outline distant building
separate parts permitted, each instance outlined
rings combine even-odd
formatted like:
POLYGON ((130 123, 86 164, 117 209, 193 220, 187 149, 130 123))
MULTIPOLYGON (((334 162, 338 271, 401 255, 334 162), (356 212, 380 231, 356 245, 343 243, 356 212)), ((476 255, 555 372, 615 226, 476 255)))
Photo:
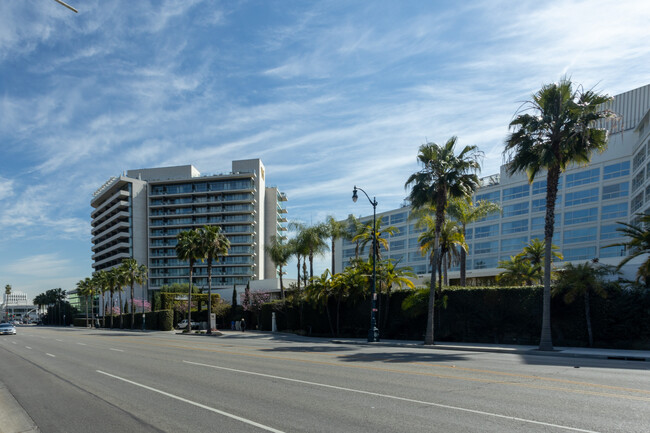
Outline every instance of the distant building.
MULTIPOLYGON (((188 263, 175 257, 176 236, 182 231, 207 225, 219 225, 232 244, 228 255, 213 264, 212 288, 223 289, 222 297, 228 299, 234 285, 246 285, 248 281, 275 277, 275 268, 265 253, 264 247, 274 235, 284 239, 286 228, 286 196, 275 187, 267 187, 265 181, 265 168, 260 159, 232 161, 232 173, 201 175, 192 165, 131 170, 121 176, 111 178, 95 192, 91 201, 93 267, 95 271, 111 268, 120 264, 123 259, 132 257, 149 268, 149 279, 145 288, 139 288, 136 297, 147 297, 146 286, 151 290, 175 283, 189 283, 188 263)), ((199 262, 195 265, 194 284, 207 290, 207 264, 199 262)))
POLYGON ((10 320, 17 320, 21 321, 28 320, 33 321, 38 320, 37 307, 27 300, 27 296, 24 292, 16 291, 12 291, 10 295, 3 294, 2 298, 3 302, 0 306, 0 320, 4 321, 8 316, 10 320))
MULTIPOLYGON (((604 153, 593 155, 590 165, 586 167, 571 166, 561 177, 556 204, 554 244, 558 246, 566 262, 582 262, 596 258, 604 264, 618 264, 626 252, 623 247, 610 245, 625 240, 617 230, 617 222, 634 222, 638 212, 650 212, 650 84, 618 95, 607 106, 622 117, 611 127, 608 148, 604 153)), ((467 258, 467 278, 491 278, 499 273, 498 262, 518 253, 533 238, 543 239, 546 204, 546 176, 541 173, 531 185, 524 174, 511 176, 506 173, 506 166, 502 166, 499 174, 482 178, 482 185, 473 197, 473 201, 486 200, 500 204, 503 211, 468 226, 466 240, 469 247, 467 258)), ((414 226, 415 221, 409 219, 411 208, 406 206, 376 214, 383 219, 383 225, 395 225, 400 231, 389 238, 389 250, 385 257, 398 261, 401 266, 408 266, 421 276, 431 272, 428 258, 421 255, 417 240, 420 233, 414 226)), ((355 255, 355 244, 339 240, 336 247, 338 271, 355 255)), ((459 279, 459 266, 456 262, 450 269, 450 284, 459 279)), ((361 220, 371 221, 373 216, 367 216, 361 220)))

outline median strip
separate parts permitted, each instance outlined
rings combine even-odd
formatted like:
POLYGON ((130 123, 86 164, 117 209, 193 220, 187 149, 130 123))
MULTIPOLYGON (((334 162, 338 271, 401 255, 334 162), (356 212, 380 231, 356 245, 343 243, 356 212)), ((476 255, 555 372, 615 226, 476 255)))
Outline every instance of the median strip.
POLYGON ((122 381, 160 394, 195 406, 239 421, 259 428, 268 431, 278 433, 284 433, 284 432, 262 424, 214 408, 184 398, 170 393, 154 388, 108 373, 96 369, 96 372, 122 381))
POLYGON ((477 410, 424 401, 361 390, 314 382, 261 373, 248 371, 213 365, 206 364, 183 360, 183 363, 210 368, 251 375, 309 385, 361 394, 425 405, 465 412, 481 415, 539 425, 572 431, 587 433, 599 433, 595 431, 582 429, 544 422, 477 410))

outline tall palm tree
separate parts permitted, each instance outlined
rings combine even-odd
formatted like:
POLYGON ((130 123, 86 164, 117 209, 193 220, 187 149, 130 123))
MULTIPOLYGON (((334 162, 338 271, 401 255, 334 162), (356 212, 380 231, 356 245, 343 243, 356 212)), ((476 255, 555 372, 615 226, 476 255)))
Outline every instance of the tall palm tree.
POLYGON ((188 332, 191 332, 191 298, 193 282, 193 269, 196 261, 205 258, 205 253, 202 247, 200 236, 196 230, 192 229, 190 230, 180 232, 177 236, 178 243, 175 248, 178 259, 183 260, 187 260, 189 263, 189 279, 188 302, 188 323, 187 328, 188 332))
POLYGON ((212 285, 212 269, 214 261, 218 261, 220 257, 227 255, 230 247, 230 241, 222 232, 220 226, 205 226, 198 231, 202 249, 202 253, 205 257, 208 271, 208 320, 210 324, 207 333, 211 335, 212 331, 211 317, 212 311, 212 295, 211 291, 212 285))
MULTIPOLYGON (((143 285, 147 278, 147 267, 144 265, 139 265, 137 261, 133 258, 123 259, 120 270, 124 279, 125 284, 130 286, 130 291, 131 305, 130 309, 131 317, 131 329, 134 328, 135 317, 134 298, 134 285, 136 284, 143 285)), ((144 307, 144 301, 143 303, 143 309, 144 307)))
MULTIPOLYGON (((463 198, 459 199, 454 199, 450 200, 448 211, 450 217, 458 221, 461 226, 461 232, 464 239, 466 236, 466 229, 467 225, 477 221, 491 214, 497 213, 501 211, 501 206, 497 203, 484 200, 473 203, 463 198)), ((464 248, 460 250, 460 286, 466 286, 466 259, 467 253, 464 248)))
POLYGON ((105 327, 106 316, 105 301, 104 299, 107 292, 110 292, 111 287, 108 274, 106 270, 100 270, 94 273, 93 278, 97 287, 98 292, 102 294, 102 305, 103 309, 102 320, 102 326, 105 327))
POLYGON ((308 226, 299 222, 294 222, 290 224, 298 231, 297 238, 299 243, 302 247, 304 254, 309 261, 309 278, 314 278, 313 269, 314 256, 321 255, 329 248, 325 240, 328 235, 328 233, 325 225, 321 224, 310 226, 308 226))
MULTIPOLYGON (((390 301, 393 286, 400 288, 404 286, 410 289, 414 289, 416 285, 411 281, 418 276, 408 267, 400 267, 394 260, 390 259, 378 263, 377 270, 377 275, 378 291, 386 293, 386 304, 382 327, 386 327, 389 315, 390 301)), ((378 307, 379 313, 381 313, 381 302, 378 307)), ((377 317, 377 323, 381 322, 381 317, 377 317)))
POLYGON ((289 244, 285 244, 280 241, 274 236, 272 236, 270 244, 265 246, 265 250, 269 257, 276 267, 280 282, 281 297, 284 301, 285 297, 285 293, 283 283, 284 266, 286 266, 289 259, 293 253, 289 244))
POLYGON ((331 272, 335 272, 336 268, 335 253, 336 255, 335 246, 336 240, 343 238, 348 240, 348 233, 347 226, 346 222, 338 221, 332 216, 328 216, 326 219, 325 225, 327 236, 331 238, 331 272))
POLYGON ((122 293, 124 292, 124 288, 127 284, 126 279, 127 281, 126 275, 123 268, 119 266, 111 269, 110 272, 114 274, 113 281, 115 285, 114 291, 118 293, 119 304, 119 326, 122 330, 123 326, 124 304, 122 302, 122 293))
POLYGON ((76 285, 78 292, 79 296, 84 296, 86 299, 86 327, 88 327, 89 318, 88 309, 88 304, 91 297, 94 291, 92 285, 92 281, 90 277, 86 277, 85 279, 78 281, 76 285))
MULTIPOLYGON (((435 224, 434 255, 433 263, 438 263, 440 233, 446 216, 446 209, 450 198, 463 198, 468 199, 477 188, 479 184, 477 173, 480 169, 479 159, 482 154, 476 146, 465 146, 458 155, 454 153, 457 137, 453 136, 443 146, 433 143, 425 144, 419 147, 418 160, 423 168, 409 177, 405 184, 405 188, 411 188, 408 197, 415 209, 425 206, 435 206, 435 224)), ((434 345, 434 318, 436 265, 432 266, 426 333, 424 344, 434 345)))
POLYGON ((553 350, 550 319, 552 244, 555 216, 555 206, 560 175, 572 164, 588 164, 594 151, 603 152, 607 147, 608 130, 596 127, 597 120, 615 117, 612 112, 601 107, 612 98, 581 87, 575 88, 569 78, 564 78, 558 83, 545 85, 520 109, 519 113, 509 125, 512 132, 507 138, 504 153, 508 161, 507 172, 511 175, 525 171, 531 184, 538 173, 546 171, 547 190, 546 195, 544 285, 542 326, 539 350, 553 350))
MULTIPOLYGON (((624 246, 629 254, 621 261, 617 267, 617 272, 627 263, 633 259, 650 253, 650 230, 647 229, 650 227, 650 213, 639 214, 639 222, 636 224, 632 223, 618 222, 620 226, 616 230, 624 235, 629 239, 627 241, 607 246, 624 246)), ((642 264, 637 271, 637 282, 643 281, 646 287, 650 287, 650 255, 642 264)))
POLYGON ((109 270, 105 271, 106 282, 110 296, 110 327, 112 330, 114 323, 114 294, 119 283, 119 276, 117 272, 117 268, 112 268, 109 270))
POLYGON ((9 284, 8 283, 5 287, 5 303, 6 319, 7 323, 9 319, 8 318, 9 311, 8 306, 8 297, 11 293, 12 289, 12 286, 9 284))
POLYGON ((360 249, 360 241, 357 236, 363 233, 365 230, 366 225, 361 222, 358 218, 351 214, 349 214, 346 223, 346 227, 347 235, 346 237, 355 243, 355 260, 359 259, 360 249))

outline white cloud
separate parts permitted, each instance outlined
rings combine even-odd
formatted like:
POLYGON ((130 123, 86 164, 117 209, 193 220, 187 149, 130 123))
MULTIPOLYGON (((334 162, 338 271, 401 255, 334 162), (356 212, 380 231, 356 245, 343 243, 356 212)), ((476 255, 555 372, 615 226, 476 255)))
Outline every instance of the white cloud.
POLYGON ((61 258, 57 253, 50 253, 48 254, 40 254, 21 258, 13 261, 3 266, 5 272, 9 272, 13 274, 25 276, 31 276, 39 278, 50 277, 55 278, 63 276, 68 272, 71 264, 70 259, 61 258))

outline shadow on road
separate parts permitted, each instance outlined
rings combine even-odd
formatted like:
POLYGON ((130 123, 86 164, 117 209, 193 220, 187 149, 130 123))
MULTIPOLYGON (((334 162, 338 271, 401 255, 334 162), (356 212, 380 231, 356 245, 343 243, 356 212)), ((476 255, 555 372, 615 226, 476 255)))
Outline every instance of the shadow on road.
POLYGON ((456 361, 462 361, 467 359, 467 356, 459 354, 453 354, 421 353, 408 351, 408 352, 376 353, 357 353, 338 356, 338 361, 359 362, 398 363, 427 362, 432 363, 456 361))
POLYGON ((352 347, 338 346, 324 346, 319 345, 315 346, 283 346, 265 349, 261 349, 261 351, 268 352, 285 352, 308 353, 339 352, 355 350, 356 349, 352 347))

